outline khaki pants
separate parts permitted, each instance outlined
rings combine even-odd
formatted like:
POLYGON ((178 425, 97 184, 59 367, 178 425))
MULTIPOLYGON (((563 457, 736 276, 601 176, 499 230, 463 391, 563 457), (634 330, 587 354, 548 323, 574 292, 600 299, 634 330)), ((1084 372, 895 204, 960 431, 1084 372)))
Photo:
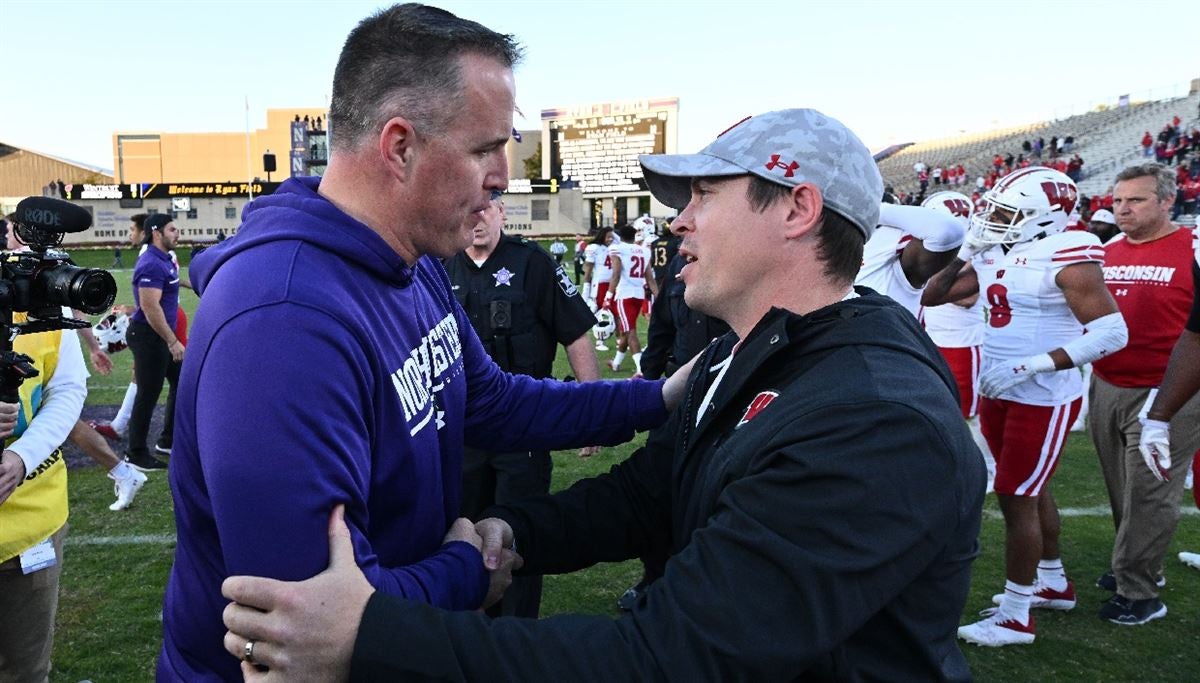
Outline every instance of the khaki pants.
POLYGON ((57 561, 55 565, 26 575, 22 574, 19 556, 0 564, 0 683, 42 683, 48 680, 55 618, 58 600, 58 586, 63 564, 63 542, 68 529, 66 525, 52 535, 57 561))
POLYGON ((1171 456, 1170 481, 1160 483, 1147 468, 1138 448, 1141 426, 1137 417, 1149 393, 1149 388, 1119 388, 1093 375, 1090 391, 1089 431, 1095 445, 1106 484, 1116 530, 1111 562, 1119 594, 1132 600, 1158 597, 1156 582, 1162 572, 1163 560, 1178 522, 1184 482, 1193 455, 1200 446, 1200 395, 1192 398, 1176 415, 1170 424, 1171 456))

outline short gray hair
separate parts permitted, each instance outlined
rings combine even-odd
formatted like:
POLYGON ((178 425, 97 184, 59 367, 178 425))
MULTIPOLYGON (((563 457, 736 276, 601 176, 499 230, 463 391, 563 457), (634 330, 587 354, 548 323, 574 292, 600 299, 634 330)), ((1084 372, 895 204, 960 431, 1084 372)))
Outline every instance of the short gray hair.
POLYGON ((404 116, 428 134, 441 134, 459 108, 463 97, 459 59, 464 54, 477 54, 491 58, 510 68, 521 59, 522 49, 511 35, 502 34, 438 8, 408 2, 384 9, 362 21, 348 36, 335 69, 329 117, 331 144, 335 149, 355 149, 365 141, 366 136, 394 116, 404 116))
POLYGON ((1127 167, 1116 176, 1116 182, 1131 180, 1144 177, 1155 177, 1155 196, 1160 201, 1175 201, 1177 189, 1175 175, 1162 164, 1154 163, 1149 163, 1127 167))

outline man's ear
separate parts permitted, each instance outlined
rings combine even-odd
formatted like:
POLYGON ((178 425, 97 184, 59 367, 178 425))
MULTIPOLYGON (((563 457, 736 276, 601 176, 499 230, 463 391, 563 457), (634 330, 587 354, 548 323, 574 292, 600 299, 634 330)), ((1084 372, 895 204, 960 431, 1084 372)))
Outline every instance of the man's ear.
POLYGON ((814 185, 810 183, 802 183, 791 189, 786 201, 785 237, 789 239, 797 239, 815 231, 821 224, 824 203, 820 190, 814 185))
POLYGON ((417 141, 415 128, 409 120, 403 117, 393 117, 384 124, 379 137, 379 150, 382 161, 394 177, 402 182, 408 178, 414 161, 417 141))

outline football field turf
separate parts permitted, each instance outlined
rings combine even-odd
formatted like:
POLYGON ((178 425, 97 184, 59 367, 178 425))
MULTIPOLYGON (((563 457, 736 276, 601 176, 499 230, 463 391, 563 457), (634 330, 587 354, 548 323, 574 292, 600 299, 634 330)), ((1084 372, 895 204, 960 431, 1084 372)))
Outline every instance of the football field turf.
MULTIPOLYGON (((1186 511, 1165 562, 1166 585, 1161 594, 1170 611, 1166 617, 1143 626, 1121 627, 1101 621, 1095 613, 1109 594, 1093 586, 1097 576, 1107 569, 1113 534, 1104 488, 1093 448, 1085 435, 1072 434, 1058 471, 1050 485, 1063 511, 1063 560, 1077 590, 1078 606, 1071 612, 1036 611, 1039 635, 1034 645, 995 649, 962 644, 977 681, 1200 681, 1200 571, 1183 566, 1175 557, 1180 550, 1200 551, 1200 519, 1187 497, 1179 502, 1186 511)), ((130 510, 114 513, 106 508, 113 499, 111 483, 96 466, 76 466, 70 473, 71 525, 65 556, 51 681, 88 681, 152 681, 154 662, 161 644, 161 599, 174 548, 174 525, 165 473, 153 473, 130 510)), ((599 566, 567 576, 547 577, 542 615, 579 612, 617 616, 616 598, 641 575, 636 561, 599 566)), ((961 621, 969 624, 1003 587, 1003 524, 993 495, 988 497, 982 531, 982 553, 975 563, 971 594, 961 621)), ((553 487, 556 491, 583 477, 601 472, 627 457, 635 445, 629 443, 583 461, 573 452, 556 452, 553 487)), ((110 377, 92 375, 88 407, 111 417, 128 381, 130 355, 127 351, 113 355, 116 370, 110 377)), ((129 271, 115 273, 122 290, 120 301, 128 304, 129 271)), ((189 312, 195 311, 195 295, 184 291, 183 304, 189 312)), ((558 377, 568 373, 562 353, 555 367, 558 377)), ((627 378, 632 371, 628 358, 623 372, 605 376, 627 378)))

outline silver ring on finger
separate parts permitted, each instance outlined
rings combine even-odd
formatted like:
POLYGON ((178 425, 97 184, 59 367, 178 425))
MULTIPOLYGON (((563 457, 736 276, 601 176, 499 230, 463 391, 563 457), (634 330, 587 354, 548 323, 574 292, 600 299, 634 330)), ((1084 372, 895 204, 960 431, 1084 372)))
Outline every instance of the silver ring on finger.
POLYGON ((254 650, 256 644, 254 640, 250 640, 248 639, 244 646, 242 660, 251 664, 255 664, 254 655, 254 650))

